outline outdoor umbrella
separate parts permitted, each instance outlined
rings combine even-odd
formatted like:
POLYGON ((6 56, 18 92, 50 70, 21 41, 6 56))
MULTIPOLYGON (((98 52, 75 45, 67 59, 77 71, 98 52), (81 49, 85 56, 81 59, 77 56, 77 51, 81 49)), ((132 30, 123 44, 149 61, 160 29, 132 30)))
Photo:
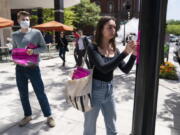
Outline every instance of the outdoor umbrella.
POLYGON ((73 31, 73 27, 68 26, 56 21, 52 21, 38 25, 32 27, 38 29, 40 30, 43 31, 73 31))
POLYGON ((13 25, 14 24, 12 20, 7 19, 0 17, 0 28, 8 27, 13 25))
POLYGON ((9 26, 13 26, 14 22, 11 20, 0 17, 0 36, 1 44, 4 44, 4 40, 2 28, 9 27, 9 26))

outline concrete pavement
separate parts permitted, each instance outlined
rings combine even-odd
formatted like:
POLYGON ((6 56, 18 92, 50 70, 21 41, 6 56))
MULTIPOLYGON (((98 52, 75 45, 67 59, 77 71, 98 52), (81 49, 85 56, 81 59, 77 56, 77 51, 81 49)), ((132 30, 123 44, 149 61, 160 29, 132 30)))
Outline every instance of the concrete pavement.
MULTIPOLYGON (((0 119, 0 134, 5 135, 70 135, 82 135, 83 129, 83 123, 84 119, 82 113, 76 110, 66 103, 63 94, 64 84, 66 81, 70 72, 73 68, 75 64, 73 56, 71 50, 67 55, 67 63, 65 68, 61 67, 62 61, 58 57, 58 52, 51 53, 52 59, 46 59, 47 57, 43 55, 43 59, 40 64, 42 76, 45 85, 45 89, 52 109, 53 115, 56 121, 56 128, 49 128, 46 124, 46 120, 43 116, 39 106, 38 102, 30 84, 29 87, 30 100, 33 112, 33 120, 26 126, 22 128, 18 127, 17 123, 23 116, 21 105, 15 80, 15 66, 12 62, 4 63, 0 63, 0 119)), ((179 81, 173 81, 162 79, 160 79, 157 114, 156 135, 180 135, 180 85, 179 81)), ((133 108, 135 71, 135 65, 133 69, 127 76, 118 69, 115 72, 114 81, 116 100, 118 119, 117 121, 119 129, 120 135, 129 135, 131 131, 132 115, 133 108)), ((97 123, 97 135, 105 135, 105 128, 103 118, 101 113, 97 123)), ((178 68, 178 73, 180 77, 179 65, 175 63, 178 68)), ((172 50, 170 53, 170 57, 172 57, 172 50)))

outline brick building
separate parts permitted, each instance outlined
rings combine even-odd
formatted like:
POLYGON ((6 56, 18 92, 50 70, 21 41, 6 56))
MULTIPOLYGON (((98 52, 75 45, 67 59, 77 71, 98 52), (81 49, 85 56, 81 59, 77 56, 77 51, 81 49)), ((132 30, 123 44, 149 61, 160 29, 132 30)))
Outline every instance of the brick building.
POLYGON ((133 17, 138 17, 139 4, 139 0, 91 0, 91 2, 95 2, 96 4, 100 6, 101 10, 101 14, 102 16, 106 15, 113 16, 117 19, 118 22, 122 20, 127 20, 128 18, 128 11, 129 13, 129 19, 133 17))

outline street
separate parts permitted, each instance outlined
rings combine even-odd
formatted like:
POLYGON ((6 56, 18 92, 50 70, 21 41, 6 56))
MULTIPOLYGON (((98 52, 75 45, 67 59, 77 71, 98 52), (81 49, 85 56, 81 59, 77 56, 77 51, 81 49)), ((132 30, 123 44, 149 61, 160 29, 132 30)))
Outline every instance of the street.
MULTIPOLYGON (((39 105, 36 97, 32 89, 32 85, 29 85, 29 90, 30 100, 33 112, 33 119, 29 124, 22 128, 18 127, 18 123, 23 117, 23 113, 15 80, 15 64, 11 62, 4 63, 0 63, 0 104, 1 108, 0 115, 0 134, 5 135, 71 135, 82 135, 83 131, 83 123, 84 119, 82 113, 76 110, 66 103, 63 93, 65 83, 71 71, 75 65, 75 62, 72 54, 73 52, 72 47, 67 54, 67 62, 66 67, 61 67, 62 63, 59 57, 57 51, 50 54, 51 59, 48 59, 48 57, 44 57, 49 54, 43 54, 42 61, 40 62, 40 66, 43 80, 45 85, 45 89, 52 109, 53 115, 56 121, 56 128, 49 128, 46 124, 46 120, 43 116, 39 105)), ((180 135, 180 85, 179 81, 175 81, 160 79, 158 102, 156 128, 156 135, 180 135)), ((119 130, 120 135, 129 135, 131 132, 134 93, 135 77, 135 65, 133 69, 128 75, 122 73, 118 68, 114 74, 114 84, 115 98, 117 109, 117 123, 119 130)), ((106 133, 103 118, 101 112, 98 119, 97 128, 97 135, 105 135, 106 133)), ((170 53, 169 60, 172 60, 172 47, 170 53)), ((178 71, 179 77, 180 75, 179 65, 176 64, 178 71)))

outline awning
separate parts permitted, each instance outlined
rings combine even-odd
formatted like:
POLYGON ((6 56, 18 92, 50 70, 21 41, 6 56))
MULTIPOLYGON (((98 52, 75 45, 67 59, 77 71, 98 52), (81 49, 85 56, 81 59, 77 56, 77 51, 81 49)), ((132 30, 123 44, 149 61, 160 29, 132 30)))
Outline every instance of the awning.
POLYGON ((40 30, 43 31, 73 31, 73 27, 65 25, 56 21, 52 21, 38 25, 32 27, 38 29, 40 30))
MULTIPOLYGON (((24 9, 37 8, 41 7, 42 8, 54 8, 54 0, 10 0, 10 8, 13 9, 24 9)), ((80 3, 80 0, 64 0, 64 8, 67 8, 75 5, 80 3)))

